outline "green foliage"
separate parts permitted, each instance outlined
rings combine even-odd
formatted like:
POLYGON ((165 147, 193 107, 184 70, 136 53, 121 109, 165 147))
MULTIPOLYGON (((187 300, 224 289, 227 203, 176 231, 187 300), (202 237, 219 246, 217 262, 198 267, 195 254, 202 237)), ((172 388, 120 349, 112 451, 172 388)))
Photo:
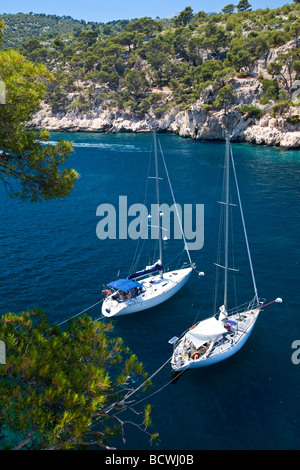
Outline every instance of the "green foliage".
POLYGON ((175 19, 174 22, 174 26, 177 27, 183 26, 187 26, 188 22, 189 24, 193 18, 193 11, 191 7, 189 6, 182 11, 180 13, 175 19))
POLYGON ((146 72, 143 70, 139 72, 139 71, 134 70, 130 70, 126 73, 125 78, 125 83, 128 91, 133 95, 135 99, 138 99, 139 97, 144 95, 145 91, 147 91, 148 87, 148 83, 146 77, 146 72))
POLYGON ((146 36, 153 34, 157 31, 161 31, 161 27, 160 23, 148 17, 144 17, 129 23, 125 28, 126 33, 127 31, 136 33, 140 33, 146 36))
POLYGON ((229 4, 225 6, 222 10, 223 13, 226 14, 230 14, 234 13, 234 11, 236 7, 234 4, 229 4))
POLYGON ((265 105, 266 105, 270 103, 270 100, 267 99, 265 95, 264 97, 260 99, 260 104, 265 105))
POLYGON ((156 108, 153 109, 153 114, 154 114, 156 118, 161 118, 163 116, 164 112, 164 108, 160 107, 156 108))
MULTIPOLYGON (((143 370, 143 366, 124 344, 121 338, 113 337, 111 333, 112 325, 93 321, 90 317, 86 316, 69 323, 65 330, 49 325, 43 312, 36 309, 18 314, 8 313, 0 319, 0 337, 5 340, 7 353, 6 364, 0 366, 0 434, 9 432, 14 443, 12 448, 49 449, 81 449, 96 445, 106 449, 109 442, 124 426, 120 412, 125 409, 130 410, 130 404, 125 400, 132 390, 127 382, 127 376, 141 376, 143 382, 148 380, 143 370)), ((151 425, 150 408, 147 404, 141 423, 134 423, 153 439, 146 429, 151 425)))
POLYGON ((272 48, 276 48, 281 46, 285 44, 287 41, 287 36, 281 31, 273 31, 271 32, 270 32, 267 38, 268 46, 272 48))
POLYGON ((25 42, 21 45, 21 49, 23 49, 25 53, 31 54, 29 53, 31 53, 35 50, 42 47, 40 41, 36 39, 30 39, 29 41, 25 42))
POLYGON ((288 101, 280 101, 275 105, 273 106, 272 115, 274 117, 276 117, 278 115, 282 116, 284 114, 288 111, 293 104, 290 100, 286 100, 288 101))
MULTIPOLYGON (((278 81, 276 79, 270 80, 272 79, 262 79, 262 82, 264 94, 264 98, 269 102, 268 100, 276 100, 278 99, 279 87, 278 81)), ((261 99, 262 104, 266 104, 268 103, 263 103, 261 99)))
POLYGON ((67 38, 72 37, 78 37, 82 31, 97 31, 101 37, 107 37, 114 33, 123 31, 126 26, 130 23, 130 20, 124 20, 112 21, 106 24, 94 22, 86 22, 83 20, 76 20, 69 16, 63 16, 40 14, 32 14, 18 13, 16 14, 1 14, 0 19, 6 26, 3 35, 3 43, 2 47, 17 47, 22 43, 26 42, 31 39, 37 39, 43 41, 48 41, 58 36, 63 36, 67 38))
POLYGON ((292 124, 300 124, 300 115, 298 114, 296 115, 294 115, 287 118, 287 121, 292 124))
POLYGON ((78 39, 79 44, 83 44, 81 45, 86 49, 96 43, 98 35, 99 34, 95 31, 91 30, 87 31, 83 31, 79 34, 78 39))
POLYGON ((217 97, 213 104, 218 109, 224 109, 225 115, 227 112, 227 110, 230 105, 236 101, 236 96, 233 92, 233 86, 234 85, 230 84, 221 88, 218 93, 217 97))
POLYGON ((227 59, 230 65, 234 66, 238 72, 243 69, 245 70, 250 68, 258 58, 262 56, 266 52, 268 48, 267 39, 265 33, 254 35, 250 33, 248 36, 241 37, 240 35, 235 35, 232 40, 230 49, 227 55, 227 59))
MULTIPOLYGON (((255 69, 256 62, 272 47, 278 47, 293 39, 298 41, 300 28, 298 5, 285 5, 281 8, 252 11, 248 0, 241 0, 237 5, 227 4, 220 14, 207 14, 201 11, 194 15, 191 7, 187 7, 174 19, 156 21, 148 17, 104 24, 100 23, 73 22, 69 17, 67 21, 70 29, 58 36, 56 29, 46 41, 32 29, 31 37, 24 39, 20 50, 25 57, 36 63, 43 63, 55 76, 54 81, 48 85, 46 98, 54 113, 73 108, 79 113, 100 105, 107 108, 114 106, 121 110, 129 109, 141 116, 156 109, 157 114, 171 105, 186 109, 201 97, 204 90, 211 84, 213 90, 209 105, 215 100, 219 89, 229 84, 229 79, 248 77, 255 69), (155 107, 147 99, 155 88, 166 89, 165 100, 155 107), (94 92, 89 94, 74 89, 79 81, 84 89, 94 84, 94 92)), ((264 101, 286 99, 280 89, 285 90, 290 98, 292 93, 291 78, 298 78, 300 71, 300 56, 298 48, 282 57, 269 65, 269 71, 279 86, 271 91, 271 85, 265 92, 264 101), (283 70, 288 70, 288 75, 284 77, 283 70)), ((28 20, 40 20, 44 27, 45 23, 58 22, 58 17, 32 15, 28 20)), ((16 16, 17 26, 21 17, 16 16)), ((216 105, 221 106, 217 98, 216 105)))
POLYGON ((238 11, 246 11, 251 10, 251 6, 249 2, 247 1, 249 0, 240 0, 237 6, 238 11))
POLYGON ((285 54, 278 54, 278 60, 270 63, 267 68, 268 73, 273 77, 275 77, 284 88, 290 98, 292 94, 292 89, 294 78, 294 72, 299 75, 300 71, 300 64, 299 60, 300 56, 300 49, 298 48, 285 54))
POLYGON ((245 70, 249 69, 253 60, 249 51, 245 50, 239 50, 236 55, 230 52, 228 53, 227 58, 232 65, 233 65, 237 72, 239 72, 244 69, 245 70))
POLYGON ((201 111, 207 112, 212 110, 213 109, 213 105, 208 104, 204 104, 201 109, 203 110, 201 111))
POLYGON ((0 52, 0 79, 5 83, 6 91, 6 104, 0 106, 0 147, 2 151, 0 155, 0 179, 6 186, 12 196, 35 201, 66 196, 71 190, 78 175, 74 170, 66 168, 62 170, 59 168, 71 154, 72 144, 66 141, 59 141, 57 145, 43 145, 38 139, 37 133, 26 129, 26 124, 32 117, 44 96, 46 81, 52 79, 49 73, 43 65, 36 65, 28 61, 18 53, 12 50, 0 52))
POLYGON ((253 105, 245 105, 239 108, 239 112, 244 116, 244 119, 255 118, 255 119, 259 119, 262 117, 263 113, 263 111, 259 108, 258 108, 253 105))

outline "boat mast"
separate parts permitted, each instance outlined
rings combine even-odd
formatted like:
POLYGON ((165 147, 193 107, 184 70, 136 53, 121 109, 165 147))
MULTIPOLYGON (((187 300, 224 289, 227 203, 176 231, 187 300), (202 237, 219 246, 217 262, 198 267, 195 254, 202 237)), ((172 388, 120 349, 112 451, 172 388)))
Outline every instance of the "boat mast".
POLYGON ((227 301, 228 279, 228 243, 229 221, 229 136, 227 133, 226 138, 226 150, 225 163, 226 171, 225 175, 226 183, 226 193, 225 202, 226 206, 225 219, 225 261, 224 265, 225 269, 224 296, 224 303, 225 311, 227 311, 227 301))
MULTIPOLYGON (((156 181, 156 193, 157 197, 158 213, 158 221, 159 241, 159 258, 162 265, 162 239, 161 226, 160 207, 159 188, 158 167, 157 145, 157 143, 156 131, 154 128, 154 143, 155 161, 156 181)), ((163 278, 163 269, 160 273, 161 278, 163 278)))

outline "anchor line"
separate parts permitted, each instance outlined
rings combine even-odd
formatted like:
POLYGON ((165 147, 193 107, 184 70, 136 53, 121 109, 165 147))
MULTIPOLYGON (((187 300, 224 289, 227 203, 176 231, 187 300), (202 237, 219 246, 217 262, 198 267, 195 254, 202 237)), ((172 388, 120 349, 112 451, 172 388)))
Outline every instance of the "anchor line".
MULTIPOLYGON (((97 302, 91 306, 85 309, 71 317, 57 324, 56 325, 56 326, 60 326, 65 323, 84 313, 88 311, 89 310, 104 301, 103 300, 102 298, 101 300, 97 302)), ((99 318, 101 318, 100 316, 99 318)))

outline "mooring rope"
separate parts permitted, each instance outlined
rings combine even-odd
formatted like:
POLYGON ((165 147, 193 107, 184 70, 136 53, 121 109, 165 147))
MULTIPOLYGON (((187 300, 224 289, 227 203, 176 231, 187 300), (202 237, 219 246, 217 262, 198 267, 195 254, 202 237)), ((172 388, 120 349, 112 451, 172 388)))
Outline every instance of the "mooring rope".
POLYGON ((67 319, 62 322, 57 324, 57 326, 60 326, 65 323, 86 312, 89 310, 102 302, 103 302, 103 299, 101 299, 101 300, 97 302, 91 306, 85 309, 71 317, 67 319))

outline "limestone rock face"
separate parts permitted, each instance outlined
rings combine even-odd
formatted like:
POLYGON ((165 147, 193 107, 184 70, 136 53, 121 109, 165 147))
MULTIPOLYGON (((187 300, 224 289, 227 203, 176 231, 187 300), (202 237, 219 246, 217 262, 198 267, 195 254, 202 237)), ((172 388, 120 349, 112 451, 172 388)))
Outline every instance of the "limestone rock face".
POLYGON ((244 134, 245 141, 260 145, 277 146, 287 149, 295 149, 300 148, 300 132, 294 131, 296 132, 280 131, 279 129, 267 127, 261 127, 256 125, 247 129, 244 134))
MULTIPOLYGON (((272 109, 264 109, 265 114, 259 121, 252 118, 245 120, 238 110, 242 105, 253 105, 259 108, 263 108, 259 101, 263 94, 261 82, 255 76, 244 79, 232 79, 233 90, 237 98, 234 106, 227 113, 223 111, 207 111, 203 105, 207 103, 201 98, 188 110, 182 112, 175 109, 168 110, 160 117, 156 117, 151 112, 140 119, 129 111, 120 111, 116 109, 103 109, 99 107, 95 107, 85 114, 77 113, 73 110, 58 113, 54 115, 48 103, 43 103, 40 110, 36 113, 28 127, 39 129, 44 128, 50 131, 85 132, 106 132, 110 133, 131 132, 150 132, 155 128, 160 132, 172 132, 184 137, 202 140, 224 140, 226 128, 231 135, 233 141, 250 142, 259 145, 277 146, 287 149, 295 149, 300 148, 300 124, 290 124, 285 117, 273 118, 271 114, 272 109)), ((270 50, 260 67, 265 67, 274 55, 278 54, 279 49, 270 50)), ((290 113, 297 114, 299 111, 295 106, 290 113)))

